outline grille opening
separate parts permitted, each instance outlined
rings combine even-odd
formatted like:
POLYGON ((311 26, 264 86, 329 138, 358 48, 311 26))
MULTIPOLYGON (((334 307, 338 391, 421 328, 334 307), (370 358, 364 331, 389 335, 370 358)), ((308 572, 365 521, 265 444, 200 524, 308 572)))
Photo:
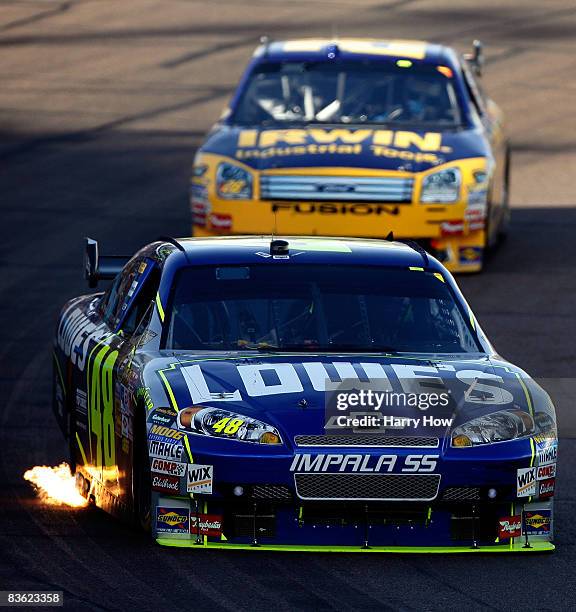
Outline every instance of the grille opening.
POLYGON ((345 500, 419 500, 426 501, 435 499, 437 495, 441 476, 437 474, 414 475, 394 474, 319 473, 301 473, 294 476, 297 495, 302 499, 318 500, 322 499, 345 500))
POLYGON ((474 538, 479 542, 484 542, 492 545, 498 534, 498 513, 491 508, 483 508, 477 516, 473 517, 470 510, 463 512, 456 512, 452 514, 450 524, 451 539, 472 542, 474 538))
POLYGON ((422 447, 437 448, 439 445, 439 438, 430 436, 429 437, 415 436, 395 436, 375 434, 352 434, 348 435, 333 434, 331 435, 299 435, 295 436, 294 441, 297 446, 318 446, 325 447, 329 446, 340 447, 346 446, 355 447, 422 447))
POLYGON ((245 514, 232 514, 228 519, 227 524, 231 526, 230 530, 225 533, 231 537, 246 537, 253 538, 255 530, 257 539, 264 537, 275 537, 276 533, 276 518, 275 514, 247 513, 245 514))
POLYGON ((260 197, 264 200, 278 200, 326 202, 388 203, 411 203, 413 190, 414 180, 408 177, 395 177, 321 176, 316 175, 300 176, 295 176, 275 174, 263 174, 260 180, 260 197))
POLYGON ((481 497, 481 492, 479 487, 450 487, 445 489, 442 495, 442 500, 445 501, 461 502, 480 501, 481 497))
POLYGON ((343 502, 334 505, 329 502, 304 503, 301 518, 302 524, 311 524, 336 526, 363 525, 366 520, 369 525, 402 525, 417 524, 422 525, 426 524, 428 513, 428 505, 416 504, 407 504, 400 502, 373 503, 343 502))

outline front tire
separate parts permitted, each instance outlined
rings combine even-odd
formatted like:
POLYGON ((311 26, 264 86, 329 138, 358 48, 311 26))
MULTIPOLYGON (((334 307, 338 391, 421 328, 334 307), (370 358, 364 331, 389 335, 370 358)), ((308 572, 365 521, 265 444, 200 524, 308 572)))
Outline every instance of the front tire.
POLYGON ((146 533, 150 533, 151 529, 151 510, 152 506, 151 495, 151 486, 150 463, 148 451, 146 429, 145 424, 143 419, 137 419, 134 434, 134 444, 133 453, 132 476, 133 508, 133 522, 136 527, 142 530, 146 533))
POLYGON ((502 201, 502 214, 498 232, 499 239, 504 241, 508 234, 511 214, 509 198, 509 194, 511 158, 510 148, 508 146, 506 152, 504 175, 503 196, 502 201))

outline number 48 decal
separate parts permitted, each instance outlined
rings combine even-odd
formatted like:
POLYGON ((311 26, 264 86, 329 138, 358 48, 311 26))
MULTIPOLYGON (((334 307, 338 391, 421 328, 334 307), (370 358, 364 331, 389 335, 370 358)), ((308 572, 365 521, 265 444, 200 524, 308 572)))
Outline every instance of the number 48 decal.
POLYGON ((227 417, 221 419, 217 422, 212 425, 212 429, 218 433, 222 433, 232 435, 236 433, 240 427, 245 421, 242 419, 227 417))
POLYGON ((110 346, 103 346, 99 349, 95 348, 93 352, 97 351, 88 373, 88 393, 90 424, 90 447, 93 460, 92 447, 92 434, 96 439, 96 458, 95 463, 96 467, 110 467, 115 465, 114 411, 113 368, 118 356, 118 351, 111 351, 110 346))

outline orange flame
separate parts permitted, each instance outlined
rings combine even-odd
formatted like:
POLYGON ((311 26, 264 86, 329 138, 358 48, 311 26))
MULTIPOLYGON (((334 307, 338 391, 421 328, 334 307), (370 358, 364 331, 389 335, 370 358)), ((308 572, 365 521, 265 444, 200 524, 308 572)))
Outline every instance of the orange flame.
POLYGON ((70 469, 67 463, 63 462, 58 466, 54 467, 46 466, 36 466, 26 471, 23 477, 34 485, 37 493, 39 497, 44 503, 52 505, 64 505, 72 507, 79 507, 88 506, 88 501, 77 491, 75 483, 75 477, 71 474, 70 469))

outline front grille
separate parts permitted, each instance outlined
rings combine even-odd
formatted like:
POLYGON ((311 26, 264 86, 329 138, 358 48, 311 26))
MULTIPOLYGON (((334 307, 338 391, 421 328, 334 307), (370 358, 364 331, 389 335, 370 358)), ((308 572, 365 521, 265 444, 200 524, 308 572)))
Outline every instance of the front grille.
POLYGON ((257 499, 280 500, 289 500, 293 497, 290 491, 287 487, 280 485, 254 485, 252 488, 252 498, 257 499))
POLYGON ((476 501, 480 500, 480 489, 476 487, 451 487, 444 490, 442 497, 442 501, 456 501, 454 502, 476 501))
POLYGON ((388 436, 376 434, 353 434, 351 435, 297 435, 294 439, 296 445, 302 447, 414 447, 438 448, 440 440, 436 437, 398 436, 388 436))
POLYGON ((295 475, 295 483, 297 495, 302 499, 317 500, 327 499, 336 500, 381 500, 428 501, 436 498, 441 476, 436 474, 416 475, 388 474, 368 474, 334 473, 326 474, 304 473, 295 475))
POLYGON ((274 175, 262 175, 260 182, 261 199, 286 200, 329 201, 382 202, 407 203, 412 201, 413 178, 399 177, 318 176, 320 175, 302 176, 274 175))

